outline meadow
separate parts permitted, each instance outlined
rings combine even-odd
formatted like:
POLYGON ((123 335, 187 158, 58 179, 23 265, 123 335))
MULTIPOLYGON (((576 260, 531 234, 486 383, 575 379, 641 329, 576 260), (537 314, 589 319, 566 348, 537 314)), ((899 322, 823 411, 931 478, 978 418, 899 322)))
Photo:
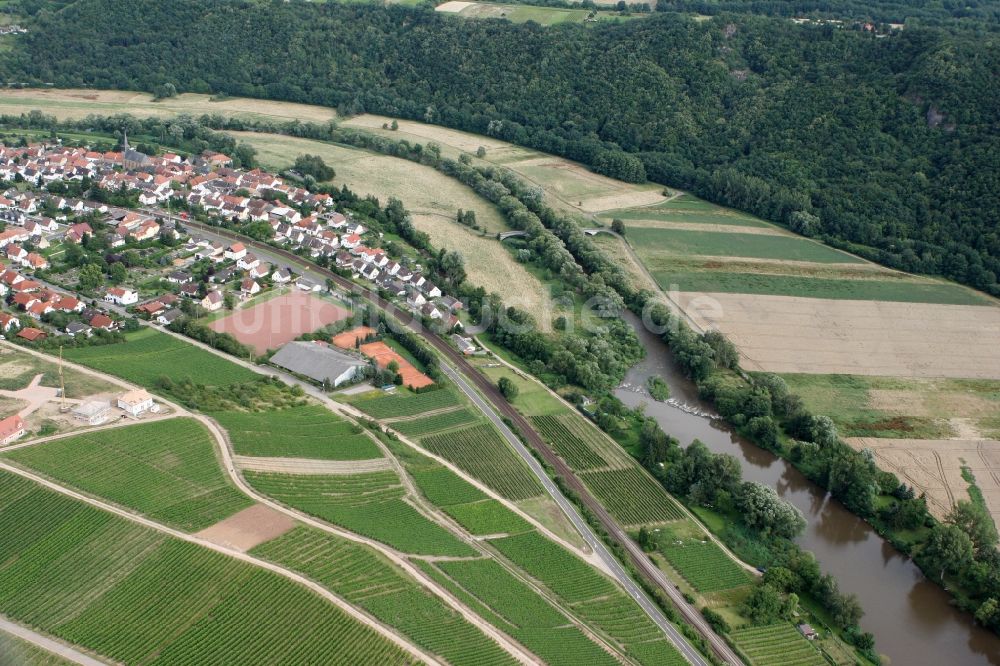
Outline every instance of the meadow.
MULTIPOLYGON (((444 13, 449 13, 464 19, 491 18, 491 19, 502 18, 517 23, 532 21, 544 26, 566 23, 584 23, 590 14, 589 9, 572 9, 514 4, 506 4, 475 2, 467 3, 447 3, 438 6, 437 11, 444 13), (463 5, 458 12, 447 9, 450 4, 463 5)), ((595 18, 600 21, 623 20, 641 17, 645 14, 637 13, 626 16, 616 16, 606 12, 599 12, 595 18)))
POLYGON ((0 542, 0 606, 9 617, 95 651, 119 662, 152 664, 213 663, 271 664, 276 663, 405 664, 415 661, 388 640, 313 593, 275 574, 190 543, 182 542, 48 490, 16 475, 0 472, 0 531, 7 536, 0 542))
POLYGON ((635 525, 647 523, 679 520, 683 515, 676 503, 652 477, 635 465, 624 469, 602 470, 581 474, 580 478, 616 519, 626 525, 635 525))
MULTIPOLYGON (((40 386, 59 387, 58 363, 49 361, 20 350, 3 347, 0 350, 0 390, 19 390, 27 387, 36 375, 43 374, 40 386)), ((98 378, 71 368, 64 368, 63 375, 67 397, 77 399, 100 393, 115 391, 118 387, 98 378)))
POLYGON ((628 237, 642 257, 647 253, 665 253, 683 255, 742 257, 804 261, 820 263, 862 263, 861 259, 805 238, 788 235, 772 235, 741 233, 708 233, 683 229, 663 229, 644 227, 632 227, 627 230, 628 237))
POLYGON ((256 379, 259 375, 247 369, 170 335, 146 327, 140 330, 127 333, 125 344, 116 344, 65 349, 64 355, 67 360, 76 362, 150 388, 154 387, 160 377, 167 377, 176 383, 189 379, 196 383, 211 386, 224 386, 256 379))
POLYGON ((508 499, 521 500, 542 494, 542 487, 527 466, 501 437, 491 425, 485 424, 470 428, 424 438, 421 443, 428 450, 448 460, 489 486, 508 499))
POLYGON ((366 610, 381 621, 396 628, 418 645, 458 666, 500 666, 514 663, 512 658, 493 641, 434 596, 369 548, 313 528, 300 527, 276 539, 254 548, 253 554, 303 573, 354 604, 366 610))
POLYGON ((177 418, 61 438, 5 454, 9 459, 83 491, 99 496, 180 529, 195 532, 251 505, 252 501, 233 486, 222 471, 211 436, 205 427, 193 419, 177 418))
POLYGON ((311 404, 283 409, 258 412, 227 411, 210 414, 228 433, 234 449, 237 455, 265 457, 294 457, 331 460, 363 460, 381 458, 382 454, 377 445, 357 426, 342 419, 323 406, 311 404))
MULTIPOLYGON (((990 302, 986 296, 956 284, 929 281, 886 279, 845 279, 771 274, 763 272, 728 272, 724 264, 720 270, 677 270, 673 268, 657 269, 660 261, 655 259, 648 262, 654 277, 663 289, 690 292, 713 292, 794 296, 823 299, 895 301, 899 302, 965 305, 984 305, 990 302)), ((669 266, 671 261, 663 260, 669 266)))
POLYGON ((827 662, 819 652, 789 623, 737 629, 730 634, 737 647, 748 656, 753 666, 826 666, 827 662))
POLYGON ((607 222, 617 218, 625 221, 627 229, 629 220, 638 220, 657 222, 677 222, 711 224, 764 228, 771 227, 767 222, 741 212, 715 205, 687 194, 683 194, 675 198, 657 205, 638 208, 611 211, 601 214, 600 218, 607 222))
POLYGON ((21 666, 70 666, 74 663, 64 659, 14 635, 0 631, 0 664, 15 664, 21 666))
POLYGON ((394 472, 378 472, 363 474, 332 476, 297 476, 246 471, 245 476, 248 482, 260 491, 288 505, 357 533, 375 539, 401 551, 418 555, 437 555, 462 557, 475 555, 475 551, 441 526, 422 515, 411 505, 403 501, 405 490, 394 472))

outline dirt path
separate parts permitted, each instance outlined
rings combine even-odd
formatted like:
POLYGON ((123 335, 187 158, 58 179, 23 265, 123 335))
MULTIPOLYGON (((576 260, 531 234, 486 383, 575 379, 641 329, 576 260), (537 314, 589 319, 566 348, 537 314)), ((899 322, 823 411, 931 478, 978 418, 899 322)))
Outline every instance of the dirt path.
POLYGON ((73 647, 0 617, 0 630, 33 644, 70 662, 84 666, 106 666, 111 661, 101 661, 83 653, 73 647))
POLYGON ((233 459, 237 467, 242 471, 268 472, 286 474, 309 475, 335 475, 356 474, 389 470, 393 467, 388 459, 358 460, 324 460, 297 458, 271 457, 254 457, 234 455, 233 459))
POLYGON ((439 664, 438 660, 407 640, 393 629, 381 623, 359 610, 317 583, 291 570, 236 550, 172 528, 132 512, 64 487, 25 470, 0 461, 0 469, 19 475, 58 493, 116 515, 129 521, 157 531, 177 539, 192 543, 244 562, 270 571, 307 588, 336 606, 356 620, 376 631, 410 654, 428 664, 439 664))

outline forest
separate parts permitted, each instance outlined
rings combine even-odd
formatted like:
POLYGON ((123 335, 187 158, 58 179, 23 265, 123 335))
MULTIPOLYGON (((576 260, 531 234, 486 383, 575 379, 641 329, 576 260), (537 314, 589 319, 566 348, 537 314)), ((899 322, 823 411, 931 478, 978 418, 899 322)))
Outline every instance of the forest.
POLYGON ((997 180, 1000 110, 1000 45, 990 37, 988 20, 978 32, 959 20, 940 26, 909 25, 882 37, 848 26, 798 25, 784 18, 725 13, 704 21, 665 11, 640 20, 549 27, 496 20, 457 20, 420 7, 304 2, 79 0, 57 11, 39 10, 30 30, 0 57, 0 77, 9 82, 154 91, 169 84, 180 90, 324 104, 349 115, 366 111, 421 120, 488 135, 579 160, 602 173, 633 181, 647 179, 689 190, 707 199, 754 213, 895 268, 945 276, 999 295, 1000 236, 991 213, 1000 208, 997 180))

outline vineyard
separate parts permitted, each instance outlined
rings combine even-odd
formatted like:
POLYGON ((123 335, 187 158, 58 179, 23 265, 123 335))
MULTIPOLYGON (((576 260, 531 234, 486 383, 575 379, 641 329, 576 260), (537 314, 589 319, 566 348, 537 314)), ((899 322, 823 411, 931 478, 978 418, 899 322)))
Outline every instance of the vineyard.
POLYGON ((542 536, 537 532, 533 531, 524 534, 495 539, 488 542, 519 567, 544 584, 569 603, 587 600, 616 593, 617 589, 610 581, 581 560, 555 543, 542 536))
POLYGON ((484 501, 444 507, 444 511, 470 533, 477 536, 499 534, 518 534, 532 529, 531 525, 515 513, 496 500, 489 499, 484 501))
POLYGON ((675 502, 656 481, 637 467, 631 467, 626 469, 606 470, 581 474, 580 477, 614 517, 626 525, 636 525, 677 520, 684 516, 675 502))
POLYGON ((416 394, 402 390, 394 395, 382 396, 375 398, 365 398, 353 402, 355 407, 377 419, 382 419, 413 416, 427 412, 459 405, 458 396, 450 389, 439 389, 423 393, 416 394))
POLYGON ((279 410, 260 412, 219 412, 211 415, 228 431, 235 452, 239 455, 262 457, 296 457, 314 459, 347 460, 360 460, 381 458, 382 454, 376 444, 362 432, 361 428, 342 419, 323 406, 309 404, 279 410))
POLYGON ((622 650, 632 655, 644 666, 672 666, 686 663, 683 658, 665 638, 638 605, 610 581, 568 551, 536 532, 529 532, 520 535, 490 540, 489 543, 515 564, 547 587, 570 606, 571 610, 620 645, 622 650))
POLYGON ((0 600, 5 615, 124 663, 165 664, 221 663, 260 664, 289 663, 396 664, 411 663, 413 659, 389 641, 308 590, 267 571, 186 542, 179 541, 45 489, 13 474, 0 473, 0 600))
POLYGON ((552 415, 532 417, 531 420, 540 433, 551 445, 557 454, 564 459, 569 466, 575 470, 585 470, 606 467, 609 463, 597 452, 604 448, 604 443, 599 441, 600 434, 594 432, 573 415, 564 414, 556 416, 552 415))
POLYGON ((427 449, 448 460, 492 488, 505 497, 515 501, 537 496, 543 492, 541 486, 525 464, 490 425, 483 425, 446 434, 424 438, 422 442, 427 449))
POLYGON ((6 454, 10 459, 83 491, 102 497, 184 530, 197 531, 251 505, 252 501, 231 484, 220 467, 211 434, 194 419, 178 418, 62 438, 6 454))
POLYGON ((476 414, 464 407, 451 411, 443 412, 420 418, 395 422, 391 425, 394 429, 408 437, 420 437, 476 423, 480 421, 476 414))
POLYGON ((688 539, 681 544, 664 540, 660 544, 660 551, 677 571, 697 590, 704 593, 734 588, 751 582, 749 575, 712 541, 702 542, 688 539))
POLYGON ((429 652, 440 655, 455 666, 499 666, 513 663, 512 658, 495 643, 436 597, 425 590, 367 547, 315 529, 300 527, 253 550, 254 554, 293 569, 310 577, 354 604, 361 607, 386 624, 394 627, 429 652))
POLYGON ((337 476, 299 476, 246 471, 245 475, 248 482, 261 492, 302 511, 382 542, 401 551, 418 555, 473 556, 476 552, 444 528, 421 514, 411 505, 403 500, 406 492, 394 472, 382 472, 337 476))
POLYGON ((408 470, 421 491, 429 501, 439 507, 480 501, 487 498, 485 494, 447 468, 428 458, 421 456, 421 464, 407 464, 408 470))
POLYGON ((68 360, 83 364, 147 387, 152 388, 160 377, 168 377, 176 383, 190 378, 193 382, 212 386, 222 386, 254 380, 259 376, 254 372, 177 338, 148 328, 128 333, 125 344, 98 345, 66 349, 65 356, 68 360))
POLYGON ((749 657, 753 666, 826 666, 827 662, 811 643, 791 624, 778 624, 760 627, 752 627, 734 630, 729 634, 740 650, 749 657))
POLYGON ((572 666, 582 663, 613 666, 617 661, 591 640, 545 599, 493 560, 469 560, 436 563, 439 568, 466 591, 498 614, 511 625, 510 634, 549 664, 572 666))

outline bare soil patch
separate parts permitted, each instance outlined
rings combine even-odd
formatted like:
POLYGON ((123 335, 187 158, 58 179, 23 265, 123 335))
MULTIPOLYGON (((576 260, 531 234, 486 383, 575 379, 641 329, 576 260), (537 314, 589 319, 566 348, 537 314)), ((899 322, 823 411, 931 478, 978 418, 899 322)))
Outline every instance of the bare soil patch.
POLYGON ((245 552, 262 543, 278 537, 292 529, 296 523, 294 519, 287 515, 261 504, 255 504, 199 532, 195 535, 217 544, 236 549, 245 552))
POLYGON ((727 335, 740 349, 745 369, 787 373, 821 373, 917 377, 943 377, 1000 379, 1000 307, 873 301, 828 300, 781 296, 716 293, 685 293, 680 295, 681 305, 702 328, 717 328, 727 335))
POLYGON ((907 483, 915 486, 919 492, 926 492, 929 510, 938 518, 943 518, 958 500, 969 500, 968 483, 962 476, 962 467, 968 467, 982 493, 994 522, 1000 523, 1000 441, 987 439, 939 440, 848 438, 848 443, 857 450, 868 448, 874 451, 879 467, 893 472, 907 483))
POLYGON ((275 349, 299 336, 350 316, 350 312, 311 294, 295 291, 234 312, 224 318, 213 321, 209 325, 212 330, 231 334, 241 343, 252 346, 257 353, 263 353, 270 349, 275 349))

